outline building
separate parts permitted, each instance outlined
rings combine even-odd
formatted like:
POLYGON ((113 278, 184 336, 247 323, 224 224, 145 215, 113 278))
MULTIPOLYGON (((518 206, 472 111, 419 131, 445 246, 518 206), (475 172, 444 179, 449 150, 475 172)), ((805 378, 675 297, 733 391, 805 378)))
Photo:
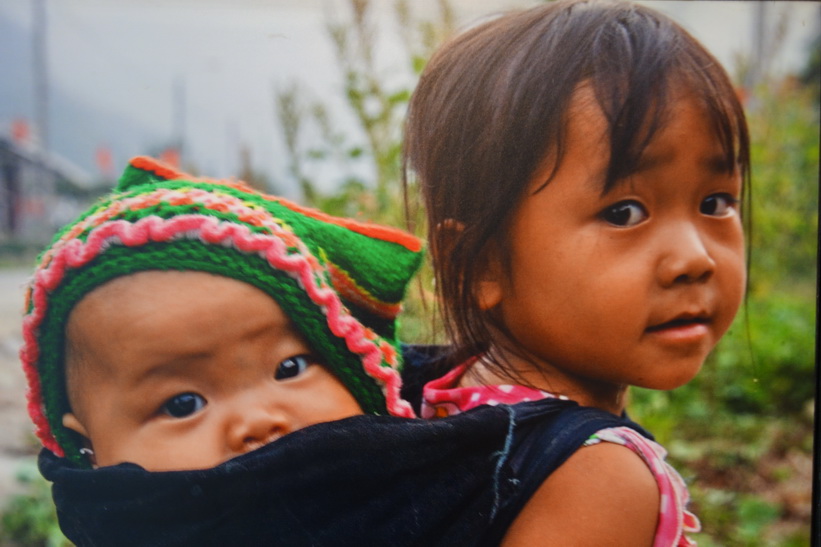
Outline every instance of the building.
POLYGON ((74 218, 96 193, 94 182, 89 174, 65 159, 4 136, 0 136, 0 245, 9 248, 24 248, 30 246, 39 246, 49 241, 59 227, 74 218))

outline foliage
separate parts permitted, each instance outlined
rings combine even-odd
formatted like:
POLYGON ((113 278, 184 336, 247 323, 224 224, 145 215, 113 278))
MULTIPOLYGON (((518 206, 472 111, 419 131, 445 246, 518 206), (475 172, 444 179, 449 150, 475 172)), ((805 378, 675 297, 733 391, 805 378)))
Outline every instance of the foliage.
POLYGON ((762 88, 757 104, 751 115, 753 169, 753 208, 752 261, 751 291, 756 295, 771 291, 776 286, 788 287, 794 282, 814 281, 816 269, 816 243, 818 202, 819 120, 818 104, 811 89, 799 86, 798 81, 788 77, 777 86, 762 88))
POLYGON ((809 58, 807 63, 801 72, 800 77, 802 83, 810 88, 814 94, 816 103, 821 102, 821 32, 814 37, 809 49, 809 58))
POLYGON ((18 481, 24 486, 27 493, 13 496, 0 517, 0 545, 19 545, 29 547, 68 547, 72 545, 62 534, 57 523, 56 511, 51 499, 50 485, 40 476, 33 461, 20 470, 17 477, 18 481))

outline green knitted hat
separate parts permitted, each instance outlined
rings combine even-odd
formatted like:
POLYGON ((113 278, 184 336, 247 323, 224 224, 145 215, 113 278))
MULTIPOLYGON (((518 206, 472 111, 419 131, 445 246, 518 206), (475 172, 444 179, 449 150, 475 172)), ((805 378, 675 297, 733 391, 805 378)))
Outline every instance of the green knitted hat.
POLYGON ((352 394, 365 412, 413 417, 410 405, 399 397, 401 364, 395 323, 408 282, 419 267, 422 256, 420 240, 400 230, 335 217, 256 191, 241 182, 192 177, 147 157, 133 158, 115 190, 62 230, 40 257, 28 290, 21 357, 28 381, 28 409, 42 444, 56 454, 80 461, 80 437, 62 425, 62 415, 70 411, 64 372, 64 334, 70 311, 91 290, 115 278, 146 270, 188 270, 208 272, 246 282, 269 294, 282 308, 308 342, 352 394))

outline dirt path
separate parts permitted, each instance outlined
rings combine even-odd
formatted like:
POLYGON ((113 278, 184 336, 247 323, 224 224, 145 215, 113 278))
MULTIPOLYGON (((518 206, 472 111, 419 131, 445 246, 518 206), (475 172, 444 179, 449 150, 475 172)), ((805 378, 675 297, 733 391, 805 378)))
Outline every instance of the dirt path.
POLYGON ((20 333, 20 322, 23 303, 23 287, 28 275, 28 269, 18 268, 0 268, 0 508, 4 505, 9 495, 19 489, 15 477, 24 462, 33 460, 36 455, 37 449, 32 436, 32 427, 28 419, 25 406, 25 381, 19 362, 18 353, 22 340, 20 333))

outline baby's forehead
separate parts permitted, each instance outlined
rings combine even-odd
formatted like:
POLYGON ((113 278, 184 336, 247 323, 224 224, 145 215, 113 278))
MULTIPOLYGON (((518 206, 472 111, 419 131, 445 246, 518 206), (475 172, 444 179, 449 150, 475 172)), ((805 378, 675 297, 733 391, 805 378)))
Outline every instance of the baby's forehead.
POLYGON ((151 270, 133 273, 110 280, 85 294, 74 307, 69 316, 66 331, 67 346, 72 346, 76 351, 88 353, 97 346, 130 348, 135 345, 154 346, 159 350, 167 347, 168 351, 194 352, 207 345, 208 340, 218 338, 227 321, 241 318, 242 313, 250 314, 277 332, 292 332, 293 328, 289 318, 273 297, 251 284, 228 277, 199 271, 158 271, 151 270))
POLYGON ((83 367, 126 379, 149 373, 156 374, 170 369, 182 375, 185 363, 192 364, 217 355, 231 342, 239 346, 257 343, 264 338, 270 346, 304 344, 302 337, 276 300, 253 285, 228 277, 197 271, 145 271, 117 278, 97 287, 80 300, 71 313, 66 331, 66 343, 69 365, 73 354, 79 357, 76 361, 83 367))
POLYGON ((187 298, 197 299, 214 297, 220 292, 228 290, 239 293, 248 292, 256 293, 261 297, 270 299, 269 295, 248 283, 229 277, 198 270, 146 270, 131 273, 111 279, 95 287, 83 296, 76 305, 72 313, 78 308, 94 306, 115 312, 122 303, 136 304, 143 303, 147 306, 155 306, 158 312, 172 313, 176 311, 172 305, 175 301, 187 298), (163 300, 159 295, 168 296, 171 300, 163 300))

